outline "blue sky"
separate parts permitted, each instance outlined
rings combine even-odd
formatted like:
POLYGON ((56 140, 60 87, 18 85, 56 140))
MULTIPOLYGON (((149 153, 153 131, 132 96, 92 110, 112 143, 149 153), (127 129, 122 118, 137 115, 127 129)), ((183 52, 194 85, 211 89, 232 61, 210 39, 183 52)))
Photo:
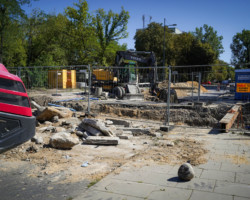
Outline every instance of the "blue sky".
MULTIPOLYGON (((142 15, 145 15, 146 23, 149 23, 149 18, 151 15, 153 21, 160 23, 163 23, 165 17, 168 24, 177 24, 177 28, 185 32, 194 31, 196 27, 200 27, 206 24, 213 27, 218 33, 218 35, 223 35, 223 44, 225 52, 219 58, 230 63, 231 55, 230 45, 232 42, 232 38, 237 32, 241 32, 244 28, 250 30, 250 0, 87 0, 90 12, 94 13, 98 8, 102 8, 107 11, 111 9, 115 12, 120 12, 122 5, 126 11, 129 11, 130 15, 128 26, 129 37, 120 41, 120 43, 127 43, 129 49, 134 48, 134 42, 133 38, 137 29, 143 27, 142 15)), ((26 13, 29 14, 33 8, 39 8, 49 13, 62 13, 67 6, 73 6, 73 2, 78 2, 78 0, 41 0, 32 2, 30 7, 25 6, 26 13)))

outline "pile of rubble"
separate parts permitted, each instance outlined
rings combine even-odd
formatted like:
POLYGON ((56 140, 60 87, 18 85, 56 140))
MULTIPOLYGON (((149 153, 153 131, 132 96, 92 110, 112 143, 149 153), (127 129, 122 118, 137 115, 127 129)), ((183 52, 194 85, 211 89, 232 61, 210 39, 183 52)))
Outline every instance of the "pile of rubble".
POLYGON ((85 144, 108 145, 117 145, 119 142, 119 137, 116 137, 115 128, 111 126, 113 123, 112 121, 108 120, 104 122, 99 119, 87 118, 86 117, 91 116, 85 113, 73 112, 68 108, 55 106, 43 107, 32 101, 31 105, 37 109, 33 109, 35 115, 37 120, 37 127, 37 132, 35 136, 32 140, 38 144, 44 143, 44 137, 49 136, 47 144, 51 147, 61 149, 70 149, 75 145, 80 143, 80 141, 85 144), (44 132, 52 133, 51 134, 43 135, 44 132))

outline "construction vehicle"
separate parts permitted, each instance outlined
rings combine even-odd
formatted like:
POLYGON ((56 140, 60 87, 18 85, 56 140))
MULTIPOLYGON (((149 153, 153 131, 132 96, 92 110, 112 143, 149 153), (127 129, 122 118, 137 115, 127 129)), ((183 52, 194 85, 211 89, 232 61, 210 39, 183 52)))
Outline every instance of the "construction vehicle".
POLYGON ((157 66, 156 60, 154 52, 136 51, 116 51, 115 66, 112 71, 108 69, 107 70, 99 69, 93 70, 93 74, 92 79, 93 85, 97 87, 101 87, 105 90, 111 91, 117 98, 122 99, 135 99, 140 100, 144 98, 143 93, 142 95, 138 86, 138 75, 139 69, 137 68, 138 64, 149 67, 146 69, 142 69, 145 75, 149 75, 148 78, 151 84, 154 85, 156 81, 157 74, 154 71, 154 67, 157 66))
POLYGON ((35 134, 35 122, 36 120, 34 116, 32 116, 32 112, 29 99, 24 84, 20 78, 8 72, 4 65, 0 63, 0 152, 22 143, 32 138, 35 134))

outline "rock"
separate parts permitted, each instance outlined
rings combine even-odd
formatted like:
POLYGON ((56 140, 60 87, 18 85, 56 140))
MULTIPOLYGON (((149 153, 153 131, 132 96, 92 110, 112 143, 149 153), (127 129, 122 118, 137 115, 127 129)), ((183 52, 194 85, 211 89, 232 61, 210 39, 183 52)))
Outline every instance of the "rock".
POLYGON ((49 126, 53 125, 51 124, 53 123, 49 121, 46 121, 42 124, 49 126))
POLYGON ((39 151, 39 149, 36 145, 32 145, 26 149, 26 152, 33 153, 35 153, 39 151))
POLYGON ((60 118, 68 118, 72 116, 73 112, 68 109, 69 108, 59 107, 46 107, 46 109, 44 109, 42 113, 36 117, 38 121, 42 121, 40 122, 47 121, 51 121, 54 116, 58 116, 60 118))
POLYGON ((66 132, 66 129, 62 127, 56 127, 56 131, 54 131, 58 133, 59 132, 66 132))
POLYGON ((61 122, 61 125, 64 126, 64 125, 73 127, 74 126, 78 126, 81 122, 81 120, 75 117, 72 117, 66 120, 64 118, 61 122))
POLYGON ((106 120, 105 123, 107 125, 113 125, 113 121, 109 120, 106 120))
POLYGON ((50 146, 55 147, 53 148, 64 149, 69 149, 73 147, 74 146, 79 143, 79 140, 75 138, 74 138, 69 134, 64 132, 60 132, 55 134, 50 138, 50 143, 49 141, 50 146))
POLYGON ((31 141, 36 143, 37 144, 43 144, 43 138, 40 136, 39 138, 36 134, 32 139, 31 137, 31 141))
POLYGON ((94 136, 103 136, 102 132, 95 128, 93 128, 93 127, 86 124, 81 124, 81 128, 83 129, 91 135, 94 136))
POLYGON ((42 111, 43 113, 43 110, 46 108, 42 106, 41 106, 34 101, 32 101, 30 102, 32 107, 37 108, 38 112, 39 115, 42 111))
POLYGON ((121 139, 127 140, 132 138, 134 136, 130 135, 126 135, 125 134, 117 136, 121 139))
POLYGON ((130 123, 124 120, 112 119, 107 119, 105 120, 112 121, 114 125, 123 125, 125 127, 130 127, 130 123))
POLYGON ((59 121, 59 117, 58 116, 54 116, 51 121, 54 123, 57 123, 59 121))
POLYGON ((191 165, 192 164, 186 163, 185 163, 181 165, 178 171, 178 177, 182 180, 186 181, 190 181, 195 175, 193 168, 191 165))
POLYGON ((84 144, 102 145, 117 145, 119 143, 119 139, 118 137, 114 137, 100 136, 88 136, 84 142, 84 144))
POLYGON ((174 142, 170 141, 168 143, 167 141, 167 146, 173 147, 174 146, 174 142))
POLYGON ((146 134, 147 135, 152 135, 150 131, 150 129, 144 128, 118 128, 118 130, 128 131, 133 132, 131 133, 135 136, 146 134))
POLYGON ((89 132, 89 131, 85 129, 85 128, 90 126, 99 131, 104 135, 107 136, 112 136, 114 135, 112 131, 109 128, 105 127, 105 124, 99 120, 91 119, 87 118, 86 120, 85 118, 79 126, 89 132))
POLYGON ((87 132, 83 131, 85 132, 79 131, 78 132, 77 130, 76 135, 80 137, 87 138, 89 135, 88 136, 87 132))

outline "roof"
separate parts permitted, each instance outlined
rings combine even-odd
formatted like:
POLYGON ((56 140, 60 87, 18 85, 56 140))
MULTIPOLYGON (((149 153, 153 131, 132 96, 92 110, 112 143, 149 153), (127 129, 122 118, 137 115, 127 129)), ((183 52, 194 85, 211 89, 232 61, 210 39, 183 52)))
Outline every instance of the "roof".
POLYGON ((239 69, 234 71, 237 73, 242 72, 250 72, 250 69, 239 69))

